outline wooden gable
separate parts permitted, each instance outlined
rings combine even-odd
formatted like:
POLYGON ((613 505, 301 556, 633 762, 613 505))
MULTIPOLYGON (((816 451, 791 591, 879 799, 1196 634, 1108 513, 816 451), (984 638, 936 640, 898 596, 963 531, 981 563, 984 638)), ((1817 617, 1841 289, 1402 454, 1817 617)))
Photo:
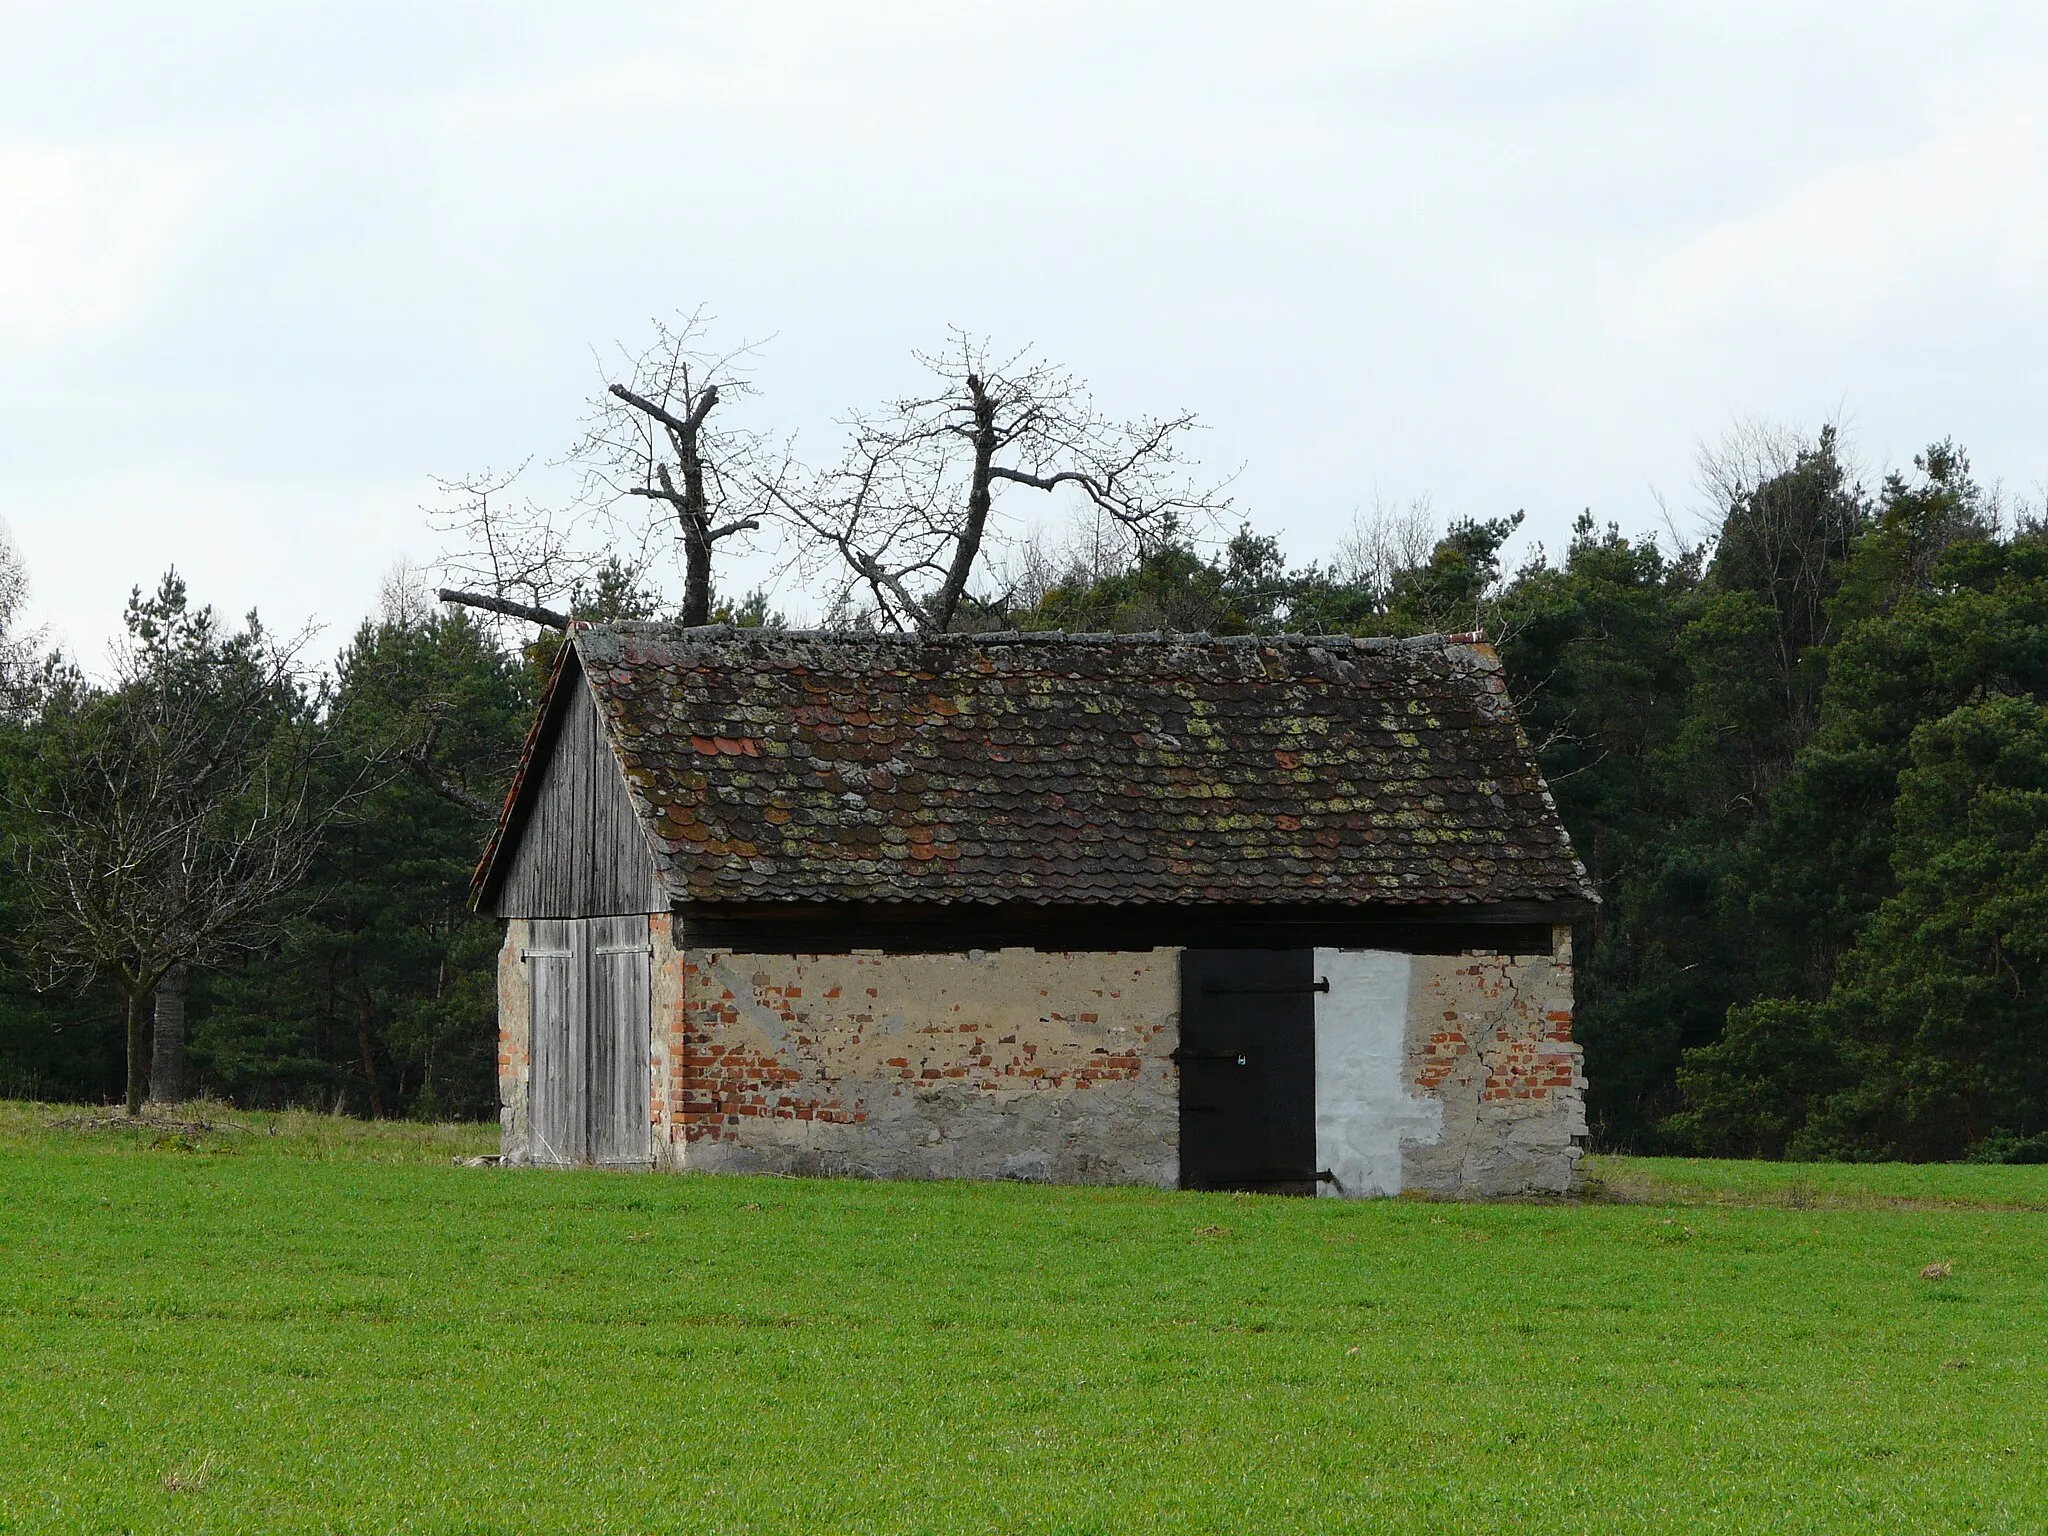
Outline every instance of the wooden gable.
POLYGON ((642 914, 669 911, 670 896, 652 854, 586 678, 572 661, 557 680, 554 730, 526 771, 538 779, 527 787, 513 813, 510 845, 492 861, 504 872, 486 896, 485 908, 500 917, 558 919, 642 914))

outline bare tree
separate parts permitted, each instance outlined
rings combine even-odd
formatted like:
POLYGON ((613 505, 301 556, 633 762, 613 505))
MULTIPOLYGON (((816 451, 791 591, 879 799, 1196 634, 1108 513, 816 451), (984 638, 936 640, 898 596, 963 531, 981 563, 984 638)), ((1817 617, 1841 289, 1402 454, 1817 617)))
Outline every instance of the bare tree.
POLYGON ((1439 536, 1437 520, 1431 498, 1425 494, 1411 499, 1404 508, 1376 494, 1369 508, 1355 509, 1350 530, 1339 542, 1332 571, 1340 581, 1367 589, 1376 603, 1384 605, 1394 589, 1397 576, 1427 565, 1439 536))
POLYGON ((1706 501, 1701 511, 1702 535, 1710 539, 1716 535, 1730 508, 1748 498, 1764 485, 1793 469, 1810 442, 1806 434, 1795 428, 1758 417, 1733 418, 1717 441, 1710 443, 1703 439, 1695 443, 1694 484, 1706 501))
POLYGON ((759 434, 715 425, 711 414, 724 400, 754 392, 744 370, 758 347, 750 343, 722 353, 705 347, 710 321, 701 309, 684 316, 675 327, 655 321, 655 342, 628 362, 625 381, 610 383, 571 458, 587 467, 586 495, 608 508, 615 532, 639 543, 643 561, 670 518, 680 547, 683 581, 682 624, 708 624, 711 615, 713 551, 720 542, 759 530, 773 473, 764 474, 765 443, 759 434), (654 519, 621 515, 622 506, 636 501, 662 514, 654 519))
POLYGON ((761 434, 724 426, 714 411, 735 397, 754 392, 746 370, 756 348, 752 343, 721 352, 708 346, 711 320, 700 308, 670 324, 656 320, 653 342, 639 353, 623 353, 617 375, 597 398, 583 435, 562 462, 582 469, 582 481, 571 507, 560 511, 506 500, 511 477, 439 482, 453 502, 437 514, 461 544, 443 563, 463 584, 439 591, 441 599, 559 629, 565 628, 579 592, 609 560, 637 582, 655 568, 666 549, 677 553, 682 581, 681 622, 692 625, 709 623, 714 592, 712 556, 721 543, 758 530, 776 476, 761 434), (580 547, 578 535, 597 547, 580 547))
POLYGON ((21 718, 32 714, 50 681, 51 666, 37 664, 47 641, 47 631, 41 628, 25 630, 21 626, 30 590, 26 566, 6 524, 0 521, 0 715, 21 718))
POLYGON ((376 763, 336 764, 327 760, 319 697, 298 665, 298 645, 277 642, 252 619, 241 633, 223 635, 210 609, 191 610, 174 572, 151 599, 131 599, 128 643, 112 686, 102 691, 77 684, 44 707, 36 803, 9 853, 31 912, 27 948, 46 984, 111 979, 123 1006, 127 1038, 127 1108, 138 1113, 148 1088, 147 1026, 152 1000, 168 975, 271 941, 303 903, 290 900, 300 889, 328 826, 368 789, 376 763))
POLYGON ((1212 521, 1229 506, 1220 489, 1191 482, 1179 445, 1197 421, 1191 413, 1118 422, 1100 413, 1082 382, 1025 352, 991 363, 986 344, 956 330, 943 353, 917 356, 936 379, 936 389, 848 419, 849 445, 836 468, 799 482, 793 475, 761 482, 779 514, 796 532, 799 563, 812 575, 825 563, 837 567, 837 612, 858 613, 889 627, 942 633, 958 622, 984 552, 1000 537, 1000 493, 1012 486, 1044 493, 1070 491, 1141 544, 1169 538, 1191 523, 1212 521))
POLYGON ((1105 579, 1129 569, 1136 553, 1135 542, 1121 525, 1096 512, 1079 515, 1055 539, 1036 524, 1011 541, 989 565, 990 574, 1012 608, 1026 612, 1038 608, 1052 591, 1064 587, 1084 590, 1105 579))

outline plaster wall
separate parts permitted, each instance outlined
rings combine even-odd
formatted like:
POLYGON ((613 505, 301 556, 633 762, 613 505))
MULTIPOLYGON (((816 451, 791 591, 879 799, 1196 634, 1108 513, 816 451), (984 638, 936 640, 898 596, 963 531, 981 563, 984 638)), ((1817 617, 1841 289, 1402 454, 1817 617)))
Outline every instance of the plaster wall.
POLYGON ((1404 1186, 1404 1150, 1408 1144, 1433 1145, 1441 1141, 1444 1119, 1442 1099, 1416 1087, 1409 1064, 1410 1004, 1415 959, 1400 952, 1317 950, 1315 974, 1329 983, 1329 990, 1315 995, 1315 1103, 1317 1168, 1334 1175, 1320 1190, 1327 1195, 1355 1197, 1398 1194, 1404 1186))
POLYGON ((1347 1196, 1388 1195, 1411 1191, 1471 1197, 1567 1192, 1575 1185, 1585 1129, 1581 1048, 1571 1040, 1572 975, 1569 928, 1559 928, 1550 955, 1419 956, 1373 951, 1318 950, 1315 969, 1331 986, 1316 998, 1316 1110, 1318 1166, 1334 1174, 1324 1193, 1347 1196))
POLYGON ((1174 1186, 1178 1180, 1178 1083, 1169 1054, 1178 1043, 1178 952, 1050 953, 1019 949, 939 955, 762 956, 707 950, 663 953, 657 943, 657 968, 680 1005, 669 1012, 663 1048, 664 1162, 680 1168, 921 1178, 998 1178, 1174 1186))
POLYGON ((530 937, 530 924, 523 918, 508 921, 498 967, 498 999, 499 1041, 497 1063, 501 1109, 501 1157, 511 1163, 526 1162, 530 1148, 528 1113, 532 1063, 531 1040, 531 990, 528 969, 521 957, 530 937))
POLYGON ((1403 1144, 1402 1189, 1482 1198, 1531 1193, 1565 1194, 1576 1186, 1585 1134, 1583 1051, 1571 1038, 1573 982, 1570 929, 1561 927, 1549 955, 1420 956, 1412 958, 1406 1047, 1410 1082, 1441 1105, 1442 1127, 1435 1140, 1417 1139, 1403 1144))

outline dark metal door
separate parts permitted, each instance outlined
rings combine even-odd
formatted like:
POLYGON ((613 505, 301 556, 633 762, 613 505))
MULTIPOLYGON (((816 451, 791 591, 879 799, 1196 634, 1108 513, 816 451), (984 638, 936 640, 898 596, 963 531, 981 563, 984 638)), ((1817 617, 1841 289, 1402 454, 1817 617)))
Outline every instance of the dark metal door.
POLYGON ((1314 1100, 1314 996, 1318 986, 1313 951, 1187 950, 1181 956, 1181 1041, 1175 1056, 1180 1072, 1181 1184, 1190 1189, 1243 1189, 1282 1193, 1316 1192, 1314 1100))

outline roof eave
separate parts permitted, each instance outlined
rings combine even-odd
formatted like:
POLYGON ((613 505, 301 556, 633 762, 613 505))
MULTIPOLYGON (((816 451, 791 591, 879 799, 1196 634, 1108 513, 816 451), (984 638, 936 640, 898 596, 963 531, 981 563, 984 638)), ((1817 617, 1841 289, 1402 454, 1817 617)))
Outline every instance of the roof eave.
POLYGON ((582 661, 577 652, 577 626, 573 626, 561 646, 508 788, 496 823, 471 879, 469 897, 471 910, 480 910, 495 894, 504 874, 501 865, 515 833, 530 807, 539 776, 533 771, 553 742, 566 701, 565 682, 573 658, 577 677, 582 677, 582 661))

